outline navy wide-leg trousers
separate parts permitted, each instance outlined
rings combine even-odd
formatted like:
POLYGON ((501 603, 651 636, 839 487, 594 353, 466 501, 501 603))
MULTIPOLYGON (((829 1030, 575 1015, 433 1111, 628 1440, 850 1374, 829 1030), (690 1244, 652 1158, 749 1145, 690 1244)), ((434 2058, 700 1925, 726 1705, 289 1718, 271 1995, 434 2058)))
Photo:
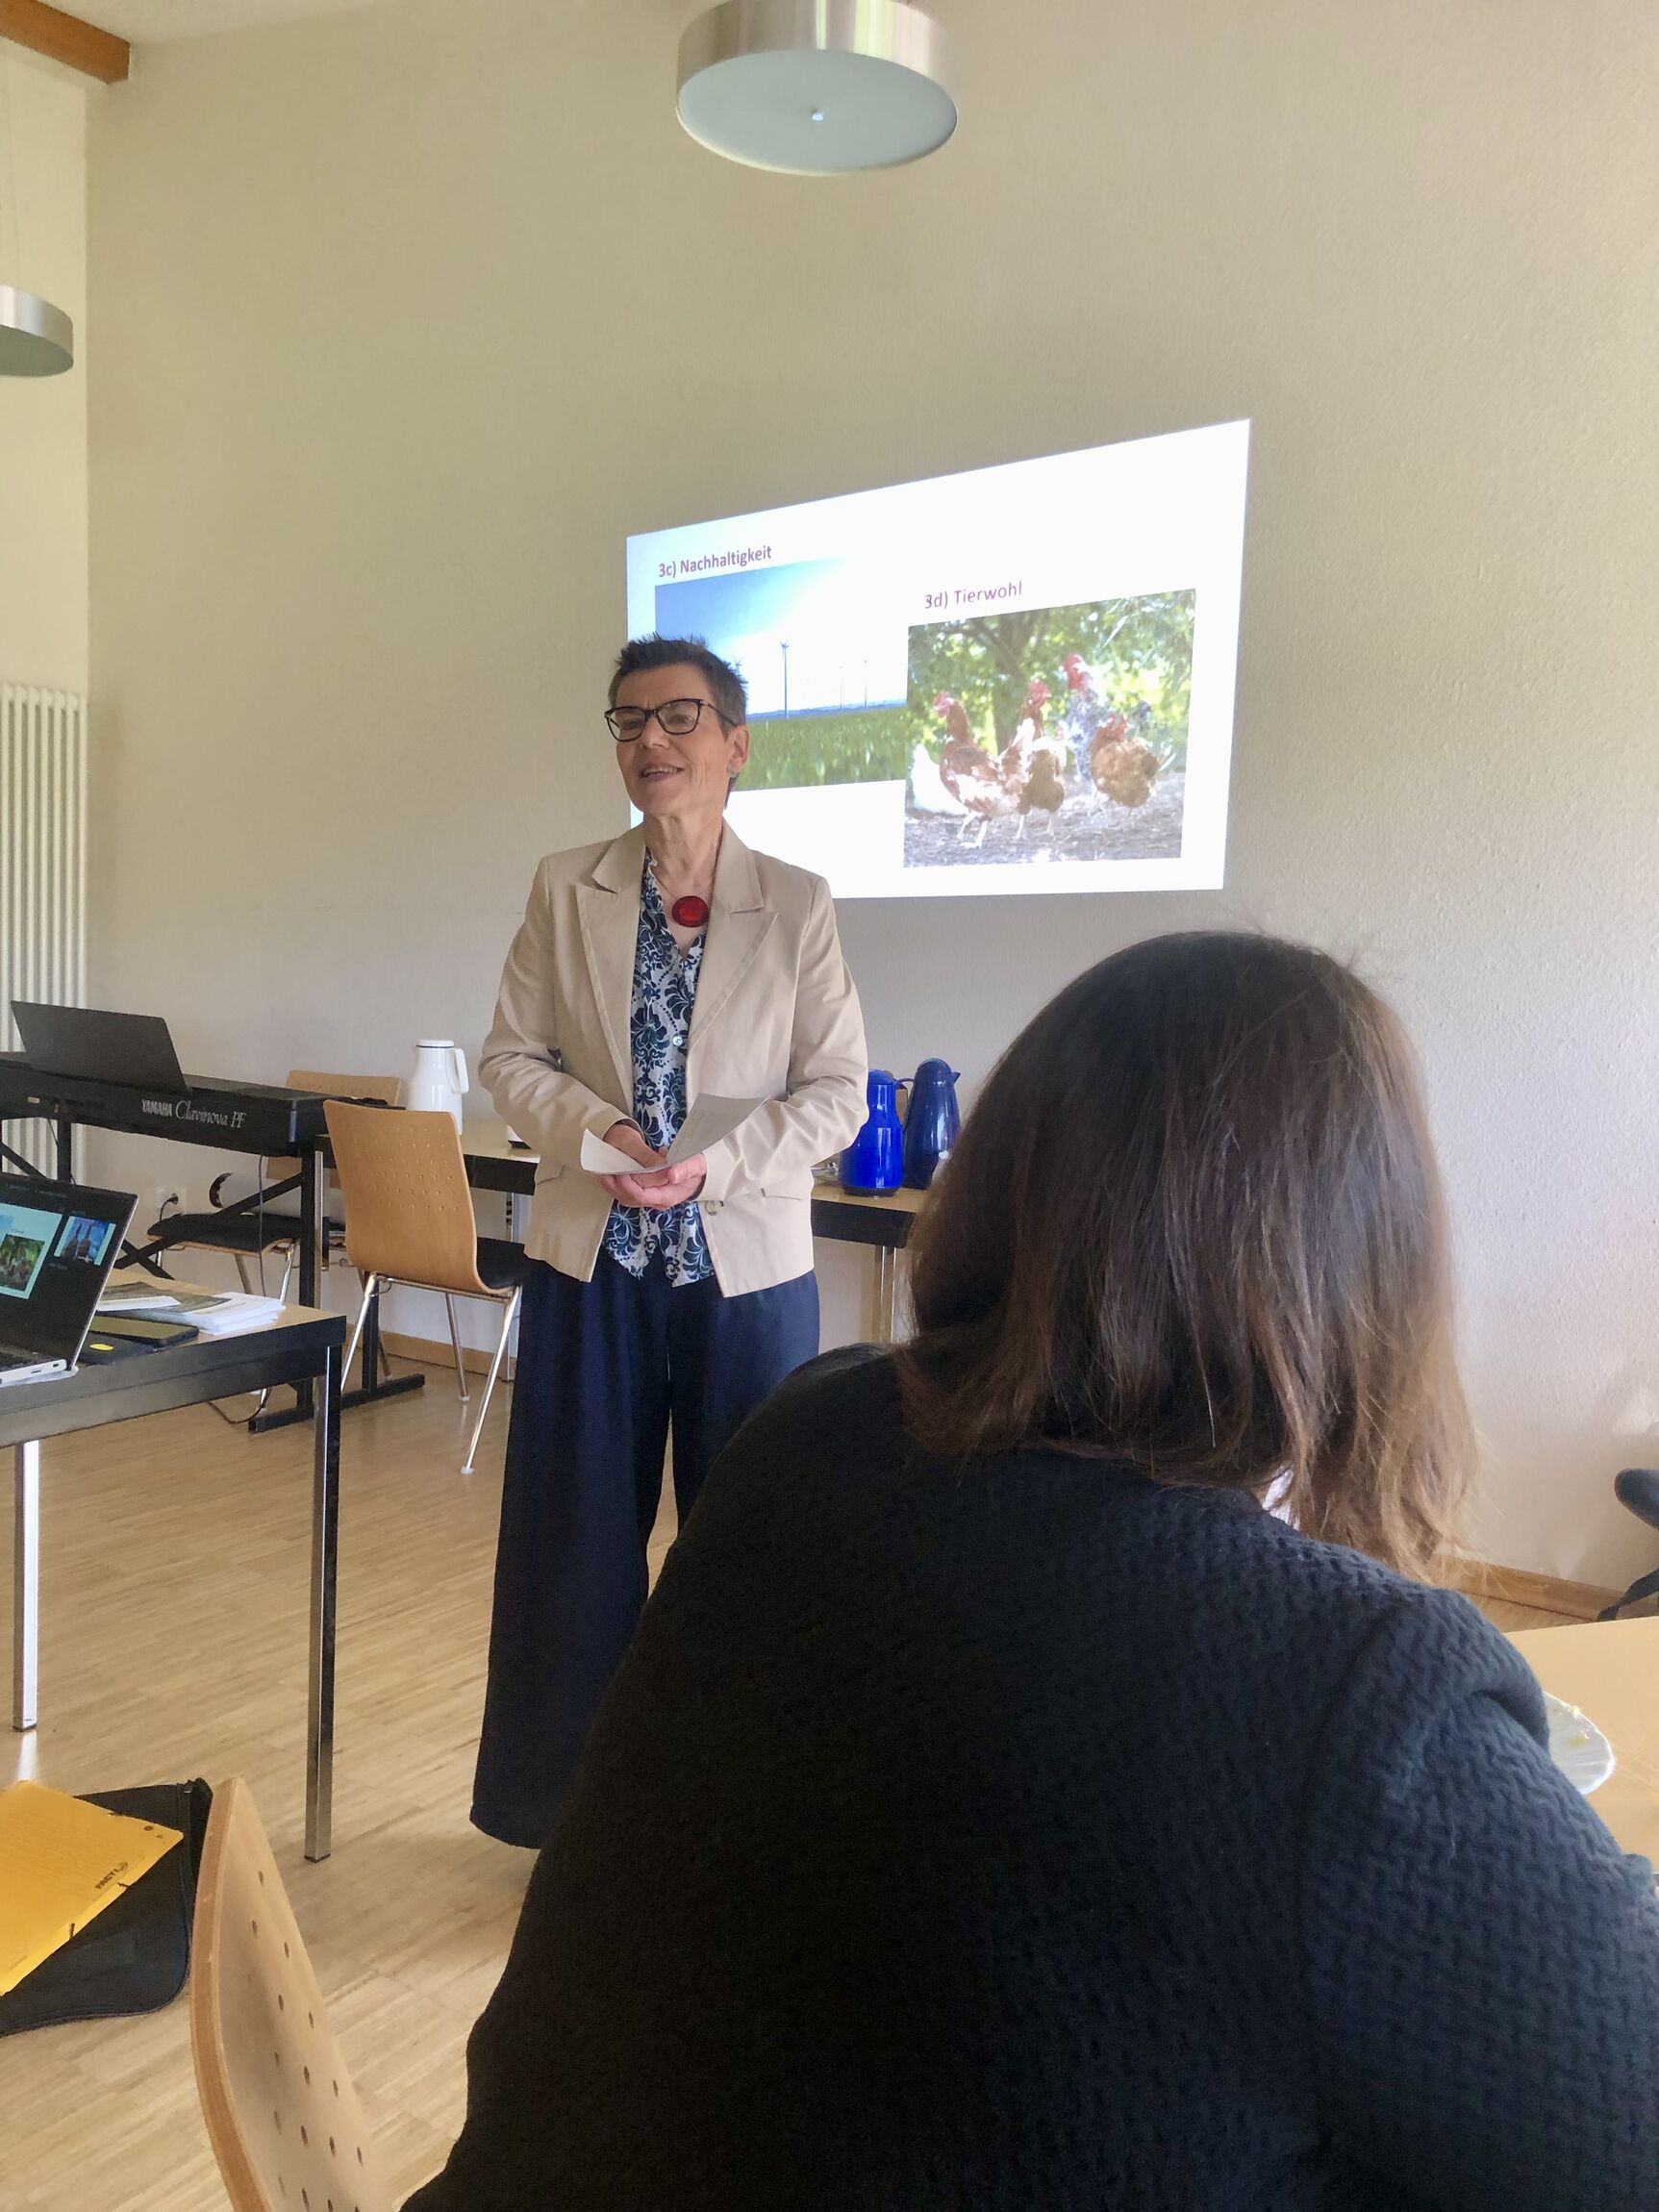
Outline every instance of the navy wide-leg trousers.
POLYGON ((647 1591, 646 1546, 659 1505, 666 1444, 671 1429, 675 1499, 682 1521, 691 1508, 712 1459, 779 1383, 818 1350, 818 1300, 812 1273, 774 1288, 726 1298, 714 1280, 673 1289, 658 1265, 637 1279, 602 1251, 587 1285, 535 1261, 527 1265, 506 1461, 485 1711, 471 1818, 482 1830, 507 1842, 540 1848, 568 1788, 592 1714, 632 1635, 647 1591))

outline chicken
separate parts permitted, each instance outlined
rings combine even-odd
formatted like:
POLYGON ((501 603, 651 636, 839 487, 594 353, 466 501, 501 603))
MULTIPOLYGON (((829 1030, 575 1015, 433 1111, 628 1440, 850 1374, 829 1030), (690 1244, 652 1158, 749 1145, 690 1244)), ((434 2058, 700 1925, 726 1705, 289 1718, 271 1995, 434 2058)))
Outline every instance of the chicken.
POLYGON ((942 691, 933 702, 933 713, 944 723, 945 744, 968 745, 983 753, 975 739, 965 709, 959 697, 942 691))
POLYGON ((945 792, 981 826, 978 842, 982 843, 990 821, 1018 815, 1022 837, 1026 817, 1033 810, 1053 817, 1066 804, 1065 744, 1058 736, 1045 730, 1043 716, 1052 694, 1041 677, 1029 683, 1015 735, 998 758, 992 759, 975 739, 960 699, 942 691, 935 699, 934 710, 943 720, 945 730, 939 773, 945 792))
MULTIPOLYGON (((1097 728, 1090 744, 1089 773, 1094 789, 1127 809, 1136 809, 1148 802, 1163 762, 1142 736, 1130 730, 1127 717, 1115 708, 1097 728)), ((1144 728, 1150 714, 1138 711, 1137 719, 1144 728)))
POLYGON ((1067 794, 1063 772, 1063 755, 1058 745, 1048 744, 1036 749, 1030 777, 1019 794, 1019 808, 1022 816, 1035 808, 1053 816, 1066 804, 1067 794))
POLYGON ((1021 780, 1030 773, 1033 751, 1038 744, 1045 742, 1042 713, 1050 696, 1046 684, 1039 677, 1028 685, 1015 736, 1000 756, 1000 765, 1005 780, 1021 780))
POLYGON ((909 780, 911 807, 918 812, 962 817, 966 811, 960 802, 944 785, 939 768, 923 744, 918 742, 914 749, 909 780))
POLYGON ((1068 683, 1068 696, 1060 719, 1060 729, 1070 749, 1083 789, 1092 793, 1089 772, 1089 750, 1092 738, 1106 714, 1094 671, 1073 651, 1065 656, 1063 666, 1068 683))
POLYGON ((944 735, 940 763, 940 777, 946 792, 961 805, 967 817, 979 820, 981 843, 990 821, 1018 812, 1018 796, 1005 778, 1000 762, 992 759, 976 742, 960 698, 943 691, 934 700, 934 711, 944 722, 944 735))
POLYGON ((1151 720, 1151 709, 1144 699, 1133 710, 1134 730, 1123 711, 1106 704, 1098 674, 1073 651, 1063 662, 1069 692, 1062 725, 1089 794, 1097 792, 1131 810, 1146 803, 1165 762, 1144 739, 1151 720))
POLYGON ((1047 686, 1040 677, 1029 684, 1015 738, 1002 754, 1000 763, 1005 782, 1015 791, 1021 821, 1034 809, 1052 815, 1062 808, 1067 796, 1064 779, 1065 749, 1060 740, 1045 731, 1043 715, 1052 696, 1047 686))

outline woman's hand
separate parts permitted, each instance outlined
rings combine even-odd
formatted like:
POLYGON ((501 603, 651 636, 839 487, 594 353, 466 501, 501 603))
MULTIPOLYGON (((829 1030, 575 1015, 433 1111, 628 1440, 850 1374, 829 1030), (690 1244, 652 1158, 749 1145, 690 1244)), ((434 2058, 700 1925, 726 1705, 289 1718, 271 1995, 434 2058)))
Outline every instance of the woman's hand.
MULTIPOLYGON (((651 1147, 637 1125, 630 1120, 618 1119, 607 1130, 603 1141, 612 1147, 639 1161, 644 1169, 661 1171, 666 1167, 663 1156, 651 1147)), ((641 1178, 621 1173, 601 1175, 597 1178, 604 1190, 618 1203, 639 1208, 647 1202, 642 1194, 646 1186, 641 1178)))
POLYGON ((638 1204, 648 1210, 666 1211, 693 1199, 701 1189, 707 1173, 706 1155, 700 1154, 648 1176, 618 1178, 635 1186, 641 1194, 638 1199, 623 1201, 638 1204))
POLYGON ((666 1211, 694 1197, 706 1175, 707 1164, 703 1154, 669 1168, 662 1154, 652 1149, 635 1123, 619 1119, 607 1130, 604 1142, 640 1162, 644 1173, 605 1175, 596 1178, 614 1199, 626 1206, 654 1211, 666 1211))

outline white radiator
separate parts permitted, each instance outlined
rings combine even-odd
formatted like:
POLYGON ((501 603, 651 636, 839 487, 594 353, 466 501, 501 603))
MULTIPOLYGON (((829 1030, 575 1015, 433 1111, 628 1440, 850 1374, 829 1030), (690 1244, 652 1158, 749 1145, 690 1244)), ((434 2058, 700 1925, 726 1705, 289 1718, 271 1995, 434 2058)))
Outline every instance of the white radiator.
MULTIPOLYGON (((10 1009, 14 998, 76 1005, 86 1003, 87 701, 81 695, 0 683, 0 1046, 14 1049, 18 1043, 10 1009)), ((13 1148, 49 1172, 55 1156, 49 1123, 18 1120, 0 1132, 13 1148)))

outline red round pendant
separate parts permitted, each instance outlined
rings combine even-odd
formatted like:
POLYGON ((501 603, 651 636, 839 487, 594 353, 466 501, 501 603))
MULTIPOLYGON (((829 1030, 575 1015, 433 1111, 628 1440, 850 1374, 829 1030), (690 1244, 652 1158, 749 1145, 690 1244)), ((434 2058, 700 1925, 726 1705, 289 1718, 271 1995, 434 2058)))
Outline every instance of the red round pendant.
POLYGON ((692 929, 699 928, 707 923, 710 914, 709 904, 700 897, 688 895, 675 900, 670 909, 671 919, 682 927, 692 929))

